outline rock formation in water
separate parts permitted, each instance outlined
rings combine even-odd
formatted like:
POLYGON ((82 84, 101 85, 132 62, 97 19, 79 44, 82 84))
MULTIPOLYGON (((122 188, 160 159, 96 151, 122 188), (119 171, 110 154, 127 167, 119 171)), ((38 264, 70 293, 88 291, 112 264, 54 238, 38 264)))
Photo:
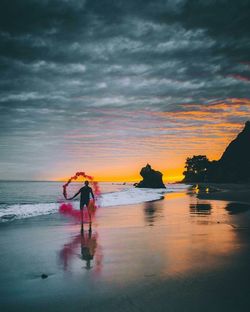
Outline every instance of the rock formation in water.
POLYGON ((151 168, 151 167, 148 163, 146 166, 141 169, 140 174, 142 176, 143 180, 136 184, 135 186, 141 188, 166 188, 163 182, 162 178, 163 174, 162 173, 151 168))

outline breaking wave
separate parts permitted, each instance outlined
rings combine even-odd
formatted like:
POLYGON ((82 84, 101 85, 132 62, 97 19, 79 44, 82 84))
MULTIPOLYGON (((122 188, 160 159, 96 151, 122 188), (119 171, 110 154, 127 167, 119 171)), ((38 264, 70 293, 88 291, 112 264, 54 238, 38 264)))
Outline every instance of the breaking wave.
MULTIPOLYGON (((97 203, 101 208, 108 207, 123 205, 127 205, 136 204, 149 201, 154 201, 163 198, 165 193, 172 192, 177 192, 182 190, 188 186, 180 185, 174 185, 167 189, 148 189, 130 188, 120 191, 109 193, 105 193, 101 195, 98 199, 97 203)), ((53 203, 45 203, 23 204, 1 205, 0 210, 0 221, 2 222, 11 221, 17 219, 23 219, 38 216, 46 215, 50 214, 57 213, 60 204, 58 201, 53 203)), ((74 208, 77 209, 79 208, 79 201, 73 201, 72 203, 74 208)))

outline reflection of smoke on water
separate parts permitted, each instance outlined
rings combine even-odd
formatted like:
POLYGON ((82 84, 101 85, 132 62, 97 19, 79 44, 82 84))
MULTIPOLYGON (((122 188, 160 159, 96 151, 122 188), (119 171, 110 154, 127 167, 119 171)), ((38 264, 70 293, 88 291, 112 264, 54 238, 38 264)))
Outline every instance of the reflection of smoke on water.
POLYGON ((97 244, 98 238, 98 232, 93 232, 90 228, 89 230, 75 236, 74 236, 70 242, 65 244, 59 253, 60 257, 60 261, 63 265, 64 270, 67 271, 69 267, 70 263, 73 259, 75 257, 79 256, 80 251, 80 257, 86 264, 85 269, 89 270, 93 268, 95 272, 100 272, 102 265, 102 259, 103 257, 101 251, 101 247, 97 244))

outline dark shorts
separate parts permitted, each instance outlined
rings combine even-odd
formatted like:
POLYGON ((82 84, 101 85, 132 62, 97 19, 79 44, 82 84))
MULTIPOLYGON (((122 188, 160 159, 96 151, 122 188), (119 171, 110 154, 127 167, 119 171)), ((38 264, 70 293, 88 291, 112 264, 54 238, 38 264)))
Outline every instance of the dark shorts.
POLYGON ((89 200, 87 201, 85 201, 81 203, 80 209, 82 210, 86 204, 87 207, 89 204, 89 200))

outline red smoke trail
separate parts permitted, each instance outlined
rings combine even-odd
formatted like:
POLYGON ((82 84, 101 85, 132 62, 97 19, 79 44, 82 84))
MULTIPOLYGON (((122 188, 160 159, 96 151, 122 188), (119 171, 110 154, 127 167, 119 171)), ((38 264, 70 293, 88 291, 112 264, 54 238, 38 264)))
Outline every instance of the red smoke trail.
MULTIPOLYGON (((68 180, 63 186, 63 194, 66 200, 67 198, 67 188, 69 184, 73 181, 77 180, 81 176, 89 180, 93 187, 93 191, 96 199, 101 193, 98 183, 98 182, 94 181, 94 177, 88 175, 83 172, 78 172, 68 180)), ((81 220, 81 213, 79 210, 75 210, 72 205, 71 203, 64 203, 60 205, 59 210, 60 213, 66 216, 72 217, 78 220, 81 220)), ((93 218, 95 214, 97 206, 93 200, 92 201, 91 199, 89 204, 88 209, 91 213, 91 217, 93 218)), ((88 221, 89 218, 88 213, 84 208, 83 213, 83 220, 88 221)))
POLYGON ((80 176, 84 177, 89 180, 90 180, 93 185, 94 193, 97 197, 98 196, 101 194, 100 189, 98 183, 99 182, 94 181, 94 177, 88 175, 83 172, 77 172, 74 176, 69 179, 67 183, 63 185, 63 194, 66 199, 67 199, 67 188, 68 186, 72 181, 77 180, 80 176))

